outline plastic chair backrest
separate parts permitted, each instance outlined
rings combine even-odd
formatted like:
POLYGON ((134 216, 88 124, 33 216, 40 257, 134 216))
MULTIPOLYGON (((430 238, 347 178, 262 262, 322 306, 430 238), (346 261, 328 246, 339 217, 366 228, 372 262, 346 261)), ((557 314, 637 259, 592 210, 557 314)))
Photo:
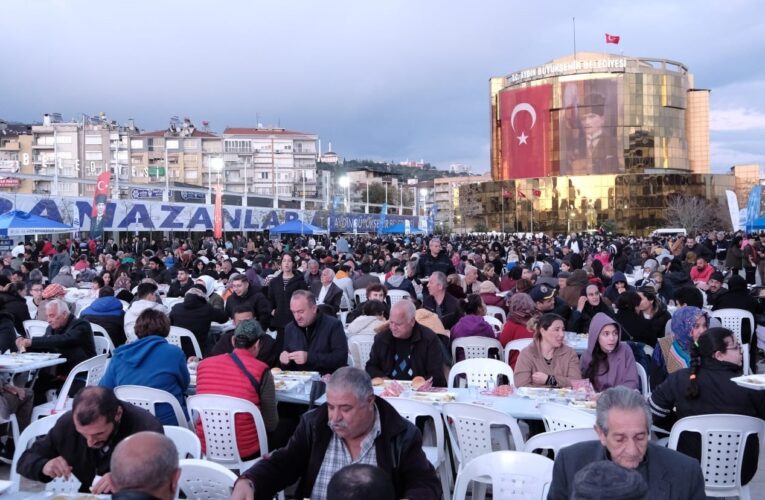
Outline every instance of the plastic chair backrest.
POLYGON ((114 348, 114 344, 109 334, 104 327, 98 324, 94 323, 90 323, 94 336, 100 336, 105 338, 109 340, 110 348, 111 352, 114 348))
POLYGON ((541 449, 548 449, 556 453, 562 448, 580 442, 598 439, 596 431, 592 428, 573 428, 541 433, 530 438, 526 441, 524 451, 531 452, 541 449))
POLYGON ((225 467, 209 460, 191 459, 183 459, 178 463, 181 470, 180 480, 178 484, 180 492, 183 492, 186 498, 192 500, 226 500, 230 498, 237 475, 225 467))
POLYGON ((176 426, 171 426, 163 426, 165 435, 172 440, 176 447, 179 456, 179 460, 190 458, 201 459, 201 443, 196 433, 187 428, 176 426))
POLYGON ((415 424, 418 417, 429 417, 434 423, 436 443, 435 446, 438 452, 438 463, 445 458, 445 440, 442 414, 430 404, 419 401, 401 398, 389 398, 385 400, 390 403, 402 417, 415 424))
POLYGON ((635 363, 637 369, 637 373, 640 381, 641 388, 641 392, 645 398, 649 397, 651 393, 648 375, 643 366, 639 363, 635 363))
POLYGON ((494 451, 493 446, 491 428, 501 426, 509 429, 512 443, 507 443, 516 449, 522 450, 524 446, 524 441, 522 433, 516 419, 502 412, 489 408, 463 403, 447 403, 442 406, 442 411, 455 455, 461 468, 476 457, 494 451))
POLYGON ((389 298, 391 306, 410 296, 410 295, 407 291, 403 290, 393 289, 395 290, 387 290, 387 297, 389 298))
POLYGON ((509 365, 511 355, 514 350, 519 352, 525 348, 533 342, 533 338, 524 338, 520 339, 513 340, 507 343, 504 348, 504 358, 505 362, 509 365))
POLYGON ((546 492, 552 480, 553 461, 540 455, 516 451, 498 451, 480 456, 466 464, 457 476, 453 498, 458 499, 466 498, 468 486, 472 480, 479 480, 484 483, 488 475, 492 486, 492 497, 500 499, 520 498, 529 499, 541 499, 546 498, 546 492))
POLYGON ((502 350, 501 343, 495 339, 485 337, 473 336, 455 339, 452 343, 452 359, 456 360, 457 349, 461 349, 464 354, 465 359, 473 359, 477 358, 486 359, 490 359, 490 350, 493 349, 499 354, 502 350))
POLYGON ((175 297, 171 298, 165 298, 163 299, 163 303, 168 309, 172 309, 173 306, 181 302, 183 302, 183 297, 175 297))
POLYGON ((49 325, 46 321, 38 320, 26 320, 22 322, 26 333, 29 338, 35 337, 39 337, 44 336, 46 332, 49 325))
POLYGON ((354 361, 355 366, 364 369, 370 356, 375 337, 375 335, 361 334, 352 336, 348 339, 349 349, 351 355, 354 361))
POLYGON ((701 434, 701 456, 700 463, 705 482, 706 495, 711 496, 742 496, 741 469, 746 441, 750 435, 757 434, 759 438, 760 448, 765 440, 765 422, 759 418, 730 414, 713 414, 682 418, 673 425, 668 441, 668 448, 676 450, 680 436, 684 432, 692 432, 701 434))
POLYGON ((354 299, 356 303, 357 306, 362 303, 367 301, 367 298, 366 289, 358 289, 354 291, 354 299))
POLYGON ((206 459, 218 463, 232 469, 246 470, 254 461, 242 462, 237 443, 236 434, 235 415, 241 413, 250 414, 254 420, 258 438, 261 456, 265 456, 268 452, 268 440, 263 420, 259 409, 249 401, 228 396, 212 395, 196 395, 188 398, 187 405, 194 423, 197 417, 201 419, 204 434, 206 438, 206 459))
POLYGON ((574 428, 592 428, 595 423, 596 419, 595 413, 591 413, 555 403, 540 403, 538 409, 542 416, 547 431, 555 431, 574 428))
POLYGON ((494 317, 500 321, 503 325, 506 321, 506 313, 501 307, 488 305, 490 306, 486 306, 486 315, 494 317))
POLYGON ((190 330, 176 326, 171 326, 170 331, 167 337, 168 342, 182 349, 182 345, 181 338, 187 338, 191 342, 195 355, 198 359, 202 359, 202 352, 196 338, 190 330))
POLYGON ((501 361, 490 359, 466 359, 453 365, 449 373, 448 387, 456 387, 455 383, 460 375, 464 375, 467 381, 467 387, 487 388, 489 383, 496 384, 498 375, 505 375, 512 384, 513 378, 513 371, 511 367, 505 363, 501 361))
POLYGON ((69 393, 76 376, 82 373, 86 373, 86 386, 93 386, 98 385, 106 370, 108 359, 108 354, 101 354, 84 361, 75 366, 68 375, 59 393, 59 395, 53 410, 53 413, 65 411, 69 393))
POLYGON ((160 389, 143 386, 133 385, 123 385, 115 388, 114 391, 118 399, 125 401, 149 411, 151 414, 156 416, 156 405, 160 403, 169 404, 172 408, 177 421, 180 427, 191 428, 188 421, 178 400, 170 393, 160 389))
POLYGON ((111 351, 111 345, 110 341, 106 338, 101 336, 94 336, 93 338, 97 355, 104 354, 109 354, 111 351))
POLYGON ((756 334, 754 318, 750 312, 745 310, 733 308, 726 308, 710 312, 711 317, 719 320, 722 327, 729 329, 735 334, 738 342, 742 346, 743 360, 742 367, 744 376, 751 374, 749 344, 743 343, 742 336, 742 327, 744 321, 748 321, 752 338, 756 340, 756 334))
MULTIPOLYGON (((59 413, 32 421, 21 434, 16 444, 10 471, 9 480, 11 481, 13 491, 18 491, 21 478, 17 471, 17 465, 20 458, 24 451, 39 437, 47 435, 52 428, 63 413, 59 413)), ((57 479, 53 481, 46 486, 47 491, 56 491, 60 493, 76 493, 80 486, 80 481, 72 475, 69 480, 57 479)))
POLYGON ((486 314, 483 318, 492 328, 494 332, 497 339, 502 330, 503 326, 503 322, 493 316, 486 314))

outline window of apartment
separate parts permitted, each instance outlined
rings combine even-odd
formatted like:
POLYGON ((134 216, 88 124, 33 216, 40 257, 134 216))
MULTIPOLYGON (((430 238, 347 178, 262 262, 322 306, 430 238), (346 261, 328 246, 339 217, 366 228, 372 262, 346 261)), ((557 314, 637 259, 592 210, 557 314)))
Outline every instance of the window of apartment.
POLYGON ((133 149, 142 149, 143 147, 143 140, 134 139, 130 141, 130 147, 133 149))
POLYGON ((252 144, 250 140, 226 140, 224 144, 225 152, 230 153, 252 153, 252 144))
POLYGON ((91 161, 86 163, 85 167, 85 171, 87 175, 94 176, 100 174, 102 170, 101 164, 94 161, 91 161))
POLYGON ((260 172, 259 178, 262 179, 268 179, 269 177, 269 173, 267 172, 260 172))
POLYGON ((71 144, 72 142, 72 136, 70 135, 57 135, 56 138, 56 143, 59 144, 71 144))
POLYGON ((185 139, 184 142, 184 149, 187 150, 198 150, 200 147, 200 143, 199 139, 185 139))
POLYGON ((199 171, 195 170, 184 169, 184 175, 186 180, 194 180, 198 179, 198 172, 199 171))
POLYGON ((102 160, 103 156, 102 151, 98 150, 96 151, 85 151, 85 160, 102 160))
POLYGON ((175 149, 175 150, 179 149, 179 141, 176 139, 170 139, 166 140, 166 149, 171 150, 171 149, 175 149))
POLYGON ((295 151, 298 152, 302 152, 303 150, 303 144, 301 143, 296 143, 295 147, 295 151))
POLYGON ((85 135, 85 144, 88 145, 101 145, 102 143, 102 139, 101 135, 85 135))
POLYGON ((37 145, 53 145, 54 143, 54 139, 52 135, 48 136, 39 136, 37 139, 37 145))

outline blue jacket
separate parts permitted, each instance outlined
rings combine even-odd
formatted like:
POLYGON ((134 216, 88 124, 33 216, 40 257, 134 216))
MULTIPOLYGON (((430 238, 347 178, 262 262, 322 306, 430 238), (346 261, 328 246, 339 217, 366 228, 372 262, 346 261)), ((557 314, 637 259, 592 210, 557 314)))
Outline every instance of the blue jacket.
POLYGON ((112 296, 98 298, 94 301, 85 309, 81 312, 80 316, 123 316, 123 306, 120 300, 112 296))
MULTIPOLYGON (((169 344, 165 338, 155 335, 151 335, 122 346, 116 349, 105 373, 100 382, 100 386, 112 388, 122 385, 139 385, 163 390, 172 394, 179 402, 185 413, 187 413, 184 395, 190 383, 190 379, 185 356, 182 350, 176 346, 169 344)), ((156 406, 156 415, 163 425, 179 425, 170 406, 166 404, 161 404, 156 406)))

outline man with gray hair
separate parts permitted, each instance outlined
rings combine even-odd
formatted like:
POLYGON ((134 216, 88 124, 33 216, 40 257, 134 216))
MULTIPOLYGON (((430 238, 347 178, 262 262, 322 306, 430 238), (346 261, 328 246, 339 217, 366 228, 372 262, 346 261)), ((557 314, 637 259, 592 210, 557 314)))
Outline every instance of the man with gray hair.
POLYGON ((436 333, 415 321, 416 308, 411 301, 406 300, 395 303, 391 309, 389 327, 376 335, 366 367, 369 376, 402 380, 412 380, 416 375, 426 379, 431 378, 434 386, 445 387, 447 382, 444 373, 444 359, 441 345, 436 333))
POLYGON ((571 496, 576 473, 592 462, 608 459, 623 468, 637 470, 648 485, 648 499, 706 499, 704 480, 699 462, 679 452, 650 443, 651 413, 645 400, 639 392, 623 387, 614 387, 603 392, 598 400, 595 430, 599 436, 599 441, 586 441, 563 448, 556 457, 548 500, 568 500, 571 496))
MULTIPOLYGON (((46 370, 41 372, 34 386, 36 405, 46 402, 46 392, 51 389, 59 389, 74 366, 96 355, 93 333, 90 323, 71 314, 67 303, 61 299, 54 299, 46 303, 46 313, 49 326, 43 336, 30 338, 20 337, 16 339, 17 348, 22 352, 27 350, 41 352, 52 352, 59 353, 66 359, 66 363, 55 366, 55 374, 51 376, 46 370)), ((75 394, 83 385, 74 383, 70 394, 75 394)))
POLYGON ((362 370, 352 367, 343 367, 334 372, 327 383, 327 403, 316 409, 303 415, 299 425, 288 444, 261 460, 243 474, 235 485, 231 499, 271 499, 277 492, 298 481, 295 498, 328 499, 327 489, 333 475, 344 467, 353 463, 366 464, 378 467, 390 475, 397 498, 436 500, 442 497, 440 482, 423 452, 420 432, 413 424, 405 419, 386 401, 374 395, 370 377, 362 370))
POLYGON ((462 315, 462 310, 459 300, 447 292, 447 276, 439 270, 432 273, 428 282, 428 286, 429 294, 423 297, 422 304, 423 308, 436 314, 441 321, 445 329, 449 330, 458 322, 462 315))
POLYGON ((309 284, 309 288, 316 298, 317 302, 322 308, 324 312, 335 315, 339 312, 341 300, 344 292, 333 282, 335 278, 335 272, 330 268, 324 268, 320 274, 320 281, 309 284))
POLYGON ((171 439, 159 433, 148 431, 143 431, 128 437, 117 445, 112 455, 110 464, 112 484, 115 490, 111 498, 118 500, 171 500, 175 498, 181 473, 177 449, 171 439))

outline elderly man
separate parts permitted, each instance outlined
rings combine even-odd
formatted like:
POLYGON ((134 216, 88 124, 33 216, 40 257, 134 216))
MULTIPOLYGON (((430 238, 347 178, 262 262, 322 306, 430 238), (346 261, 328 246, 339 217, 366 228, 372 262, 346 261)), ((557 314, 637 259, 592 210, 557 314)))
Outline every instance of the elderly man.
POLYGON ((325 307, 324 311, 331 314, 336 315, 339 310, 343 292, 333 281, 335 277, 335 272, 328 267, 321 271, 320 281, 309 284, 310 289, 316 298, 317 303, 325 307))
POLYGON ((172 440, 161 434, 149 431, 142 431, 126 438, 116 446, 111 458, 111 476, 113 489, 112 500, 173 500, 176 496, 180 473, 178 452, 172 440))
POLYGON ((651 425, 651 413, 644 398, 638 392, 622 387, 614 387, 603 392, 598 400, 595 430, 600 441, 586 441, 563 448, 556 457, 548 500, 570 499, 576 473, 590 463, 601 460, 610 460, 625 468, 637 470, 649 486, 647 498, 685 500, 706 498, 703 475, 698 461, 680 453, 649 442, 651 425))
POLYGON ((389 475, 377 466, 358 463, 354 463, 343 468, 333 475, 327 489, 327 497, 336 500, 396 500, 395 492, 389 475))
POLYGON ((318 261, 314 259, 310 259, 307 264, 307 268, 304 274, 304 279, 310 288, 316 283, 320 283, 321 279, 320 266, 318 261))
POLYGON ((233 318, 233 311, 241 306, 245 305, 251 308, 256 318, 264 329, 268 329, 271 323, 271 317, 272 305, 261 290, 257 289, 251 285, 245 274, 235 274, 230 277, 231 288, 234 293, 230 296, 226 302, 225 310, 229 318, 233 318))
POLYGON ((435 472, 422 451, 422 441, 420 433, 414 425, 399 415, 389 403, 374 395, 370 377, 358 368, 346 367, 334 372, 327 384, 327 403, 303 416, 297 429, 286 447, 280 448, 248 470, 235 484, 232 499, 270 499, 279 491, 299 480, 295 494, 295 498, 328 499, 327 488, 333 475, 344 467, 352 463, 375 465, 390 474, 397 498, 405 498, 425 500, 441 498, 442 492, 435 472))
POLYGON ((445 329, 450 330, 458 321, 462 315, 462 310, 458 299, 447 293, 447 278, 442 272, 438 271, 431 274, 428 284, 429 294, 423 298, 423 308, 435 313, 441 321, 445 329))
MULTIPOLYGON (((20 351, 31 350, 41 352, 58 352, 68 361, 56 366, 53 376, 46 372, 41 373, 35 385, 35 404, 41 404, 46 401, 45 394, 48 389, 60 389, 68 374, 74 366, 96 355, 92 329, 89 323, 82 319, 76 318, 71 314, 67 304, 62 299, 54 299, 46 304, 46 313, 49 326, 44 336, 31 338, 19 337, 15 340, 17 347, 20 351)), ((81 385, 73 388, 74 393, 81 385)))
POLYGON ((400 301, 391 308, 389 328, 376 335, 366 367, 366 371, 370 376, 403 380, 411 380, 416 376, 433 379, 433 386, 446 387, 444 371, 444 358, 440 341, 432 330, 423 326, 415 321, 416 309, 411 301, 400 301))
POLYGON ((475 294, 479 293, 479 289, 480 283, 478 280, 478 269, 474 266, 470 265, 466 265, 464 272, 463 288, 466 295, 475 294))
POLYGON ((338 368, 346 365, 348 353, 347 339, 341 322, 335 317, 319 313, 314 295, 308 290, 298 290, 293 293, 290 302, 290 310, 294 318, 285 328, 284 348, 279 357, 282 368, 294 370, 317 371, 323 374, 333 372, 338 368))
POLYGON ((110 472, 110 459, 115 446, 126 437, 141 431, 154 431, 163 434, 163 427, 157 419, 147 411, 118 400, 111 389, 100 387, 86 387, 80 391, 74 399, 72 410, 61 416, 47 435, 39 439, 21 455, 17 469, 20 475, 36 481, 47 482, 59 477, 68 477, 73 474, 82 484, 80 491, 87 492, 97 475, 103 477, 91 488, 94 494, 111 493, 114 489, 110 472))

